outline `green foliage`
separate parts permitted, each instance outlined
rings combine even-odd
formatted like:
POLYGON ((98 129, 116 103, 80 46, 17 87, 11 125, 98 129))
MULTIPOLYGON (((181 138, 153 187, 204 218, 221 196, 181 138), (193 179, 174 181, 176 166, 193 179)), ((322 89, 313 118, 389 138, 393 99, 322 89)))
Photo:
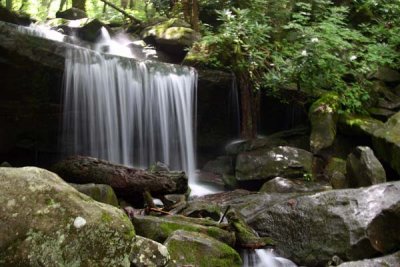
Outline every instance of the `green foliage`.
POLYGON ((222 24, 217 33, 206 32, 201 44, 202 49, 207 48, 207 62, 214 67, 227 67, 237 73, 248 73, 254 88, 267 88, 269 93, 280 96, 283 88, 295 88, 313 96, 321 90, 331 90, 340 94, 341 112, 363 112, 364 103, 368 100, 370 83, 366 77, 382 65, 399 66, 400 28, 395 26, 400 24, 400 6, 397 0, 375 1, 370 0, 360 1, 350 8, 365 8, 369 5, 374 19, 358 28, 349 23, 350 7, 342 5, 335 5, 329 0, 299 1, 293 3, 286 1, 277 2, 269 0, 253 0, 248 2, 245 9, 233 8, 219 13, 222 24))
POLYGON ((268 43, 271 27, 269 26, 268 17, 265 16, 265 8, 262 1, 251 1, 251 6, 245 9, 235 8, 218 11, 219 19, 223 22, 217 33, 207 32, 199 46, 206 47, 211 47, 206 56, 209 64, 215 67, 227 66, 231 70, 238 74, 244 74, 250 78, 255 88, 259 88, 261 75, 263 73, 268 55, 268 51, 263 46, 268 43))

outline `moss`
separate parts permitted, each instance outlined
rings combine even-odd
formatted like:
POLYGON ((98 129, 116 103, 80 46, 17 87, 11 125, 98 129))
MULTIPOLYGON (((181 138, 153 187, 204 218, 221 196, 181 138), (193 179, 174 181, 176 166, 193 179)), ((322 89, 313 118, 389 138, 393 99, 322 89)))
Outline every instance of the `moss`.
POLYGON ((229 267, 240 266, 242 265, 241 258, 234 249, 227 245, 216 240, 210 239, 209 237, 194 233, 184 233, 183 231, 179 231, 179 235, 177 232, 177 238, 171 237, 166 244, 171 256, 171 258, 178 266, 185 265, 194 265, 200 267, 218 266, 219 267, 229 267), (183 233, 183 237, 178 236, 183 233))
POLYGON ((112 218, 111 215, 105 212, 103 212, 102 215, 101 219, 103 221, 101 222, 108 223, 112 222, 112 218))

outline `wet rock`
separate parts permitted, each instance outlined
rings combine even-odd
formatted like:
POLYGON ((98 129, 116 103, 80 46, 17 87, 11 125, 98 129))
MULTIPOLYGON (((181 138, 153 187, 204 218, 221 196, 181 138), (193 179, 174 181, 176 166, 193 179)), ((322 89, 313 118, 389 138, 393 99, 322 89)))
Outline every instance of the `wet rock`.
POLYGON ((97 201, 118 207, 118 200, 116 196, 114 191, 111 186, 103 184, 96 184, 93 183, 89 184, 69 184, 72 186, 77 190, 82 193, 92 198, 97 201))
POLYGON ((129 258, 134 241, 135 233, 133 226, 124 212, 109 205, 94 201, 89 197, 77 191, 55 174, 45 170, 33 167, 26 167, 22 168, 0 168, 0 201, 1 205, 0 220, 0 266, 57 266, 61 265, 70 266, 130 266, 129 258))
POLYGON ((263 185, 259 191, 265 193, 310 193, 331 190, 332 188, 328 183, 322 182, 307 181, 303 179, 288 179, 280 177, 277 177, 273 179, 263 184, 263 185))
POLYGON ((398 266, 400 262, 400 252, 397 252, 392 254, 384 256, 371 259, 359 260, 361 261, 346 262, 339 265, 337 266, 342 267, 366 267, 391 266, 398 266))
POLYGON ((384 169, 382 165, 379 161, 375 156, 371 148, 359 146, 355 150, 355 151, 348 156, 346 164, 347 177, 349 186, 352 187, 356 187, 369 186, 375 184, 382 183, 386 182, 386 174, 384 169))
POLYGON ((163 245, 154 241, 140 236, 136 236, 135 242, 130 260, 132 264, 136 267, 161 267, 166 266, 170 259, 170 256, 167 248, 163 245))
POLYGON ((132 221, 135 227, 136 233, 140 235, 158 242, 163 242, 176 230, 183 230, 193 232, 202 233, 209 236, 228 244, 233 246, 235 242, 235 238, 234 234, 216 227, 216 223, 211 221, 209 226, 195 223, 197 220, 200 224, 200 219, 195 219, 189 220, 182 216, 175 216, 160 217, 148 216, 135 216, 132 221))
POLYGON ((325 174, 329 179, 333 189, 341 189, 348 188, 348 181, 346 177, 346 161, 340 158, 338 158, 332 157, 328 162, 325 169, 325 174))
POLYGON ((292 147, 284 146, 273 147, 273 148, 242 153, 238 155, 236 163, 236 178, 239 182, 255 180, 268 180, 274 177, 283 176, 283 177, 294 178, 301 177, 306 173, 312 173, 312 161, 313 155, 308 151, 292 147))
POLYGON ((310 107, 309 113, 309 117, 311 124, 310 147, 312 152, 316 153, 322 149, 329 147, 333 144, 336 136, 336 125, 338 117, 337 111, 339 104, 339 96, 335 93, 326 93, 310 107))
POLYGON ((230 174, 230 175, 234 174, 234 160, 232 157, 228 156, 221 156, 216 159, 208 162, 204 165, 203 170, 217 174, 223 175, 226 174, 230 174))
POLYGON ((100 37, 101 33, 101 28, 106 26, 106 25, 97 19, 93 19, 82 27, 78 29, 77 33, 80 39, 90 42, 94 42, 100 37))
POLYGON ((318 193, 313 195, 298 196, 286 194, 262 194, 243 196, 229 203, 246 218, 246 222, 262 236, 270 236, 276 243, 276 247, 283 257, 289 258, 299 264, 307 266, 318 266, 326 264, 335 254, 345 261, 356 260, 373 257, 380 253, 387 253, 397 248, 400 244, 399 238, 400 225, 394 222, 399 220, 400 190, 400 182, 394 182, 375 185, 367 188, 336 190, 318 193))
POLYGON ((400 111, 394 115, 381 127, 377 129, 373 132, 372 137, 373 149, 379 159, 384 161, 387 163, 400 175, 400 111))
POLYGON ((231 247, 219 241, 201 233, 191 232, 179 230, 173 233, 164 243, 171 255, 171 265, 167 266, 196 266, 200 267, 219 266, 224 266, 237 267, 242 266, 242 262, 238 253, 231 247))
POLYGON ((31 24, 33 21, 28 17, 22 16, 13 12, 2 6, 0 6, 0 21, 2 21, 15 24, 27 26, 31 24))
POLYGON ((188 217, 197 218, 209 218, 215 221, 219 221, 221 216, 222 216, 222 212, 219 206, 212 203, 198 202, 194 202, 191 204, 180 213, 181 214, 188 217))
POLYGON ((369 136, 373 135, 375 131, 383 127, 384 123, 376 119, 369 117, 370 116, 358 115, 342 114, 339 119, 338 126, 339 130, 343 133, 349 135, 369 136))
POLYGON ((247 140, 239 140, 229 143, 225 148, 226 153, 229 155, 236 155, 241 153, 260 149, 265 148, 269 148, 277 146, 282 146, 287 145, 287 142, 282 139, 278 138, 262 137, 263 138, 259 138, 247 140))
POLYGON ((397 71, 387 67, 379 67, 377 71, 373 74, 372 78, 373 78, 386 82, 399 82, 400 80, 400 73, 397 71))
POLYGON ((56 14, 56 18, 61 18, 71 20, 75 20, 85 18, 87 18, 87 16, 86 12, 77 8, 76 8, 73 7, 63 11, 57 11, 56 14))

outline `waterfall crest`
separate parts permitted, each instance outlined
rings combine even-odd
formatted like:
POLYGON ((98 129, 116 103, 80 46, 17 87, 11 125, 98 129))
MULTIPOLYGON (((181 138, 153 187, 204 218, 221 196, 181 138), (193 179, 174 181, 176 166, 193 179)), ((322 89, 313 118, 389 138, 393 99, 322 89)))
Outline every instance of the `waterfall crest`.
POLYGON ((67 49, 64 77, 64 99, 63 144, 68 154, 81 154, 96 157, 117 163, 145 168, 158 161, 168 164, 171 169, 183 170, 189 175, 193 174, 195 167, 194 138, 196 98, 197 73, 191 68, 174 65, 151 62, 141 62, 121 57, 108 55, 82 48, 67 49))

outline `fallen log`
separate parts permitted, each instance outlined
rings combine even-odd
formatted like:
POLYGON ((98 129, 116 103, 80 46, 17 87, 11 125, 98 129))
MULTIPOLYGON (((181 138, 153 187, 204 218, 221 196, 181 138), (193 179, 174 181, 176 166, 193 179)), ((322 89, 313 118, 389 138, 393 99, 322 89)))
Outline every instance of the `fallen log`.
POLYGON ((51 169, 68 182, 83 184, 87 183, 106 184, 111 186, 119 197, 135 202, 139 201, 143 202, 143 193, 147 191, 156 197, 174 193, 185 193, 188 188, 188 179, 184 172, 178 171, 150 171, 138 169, 116 164, 90 157, 82 156, 72 156, 55 164, 51 169))

